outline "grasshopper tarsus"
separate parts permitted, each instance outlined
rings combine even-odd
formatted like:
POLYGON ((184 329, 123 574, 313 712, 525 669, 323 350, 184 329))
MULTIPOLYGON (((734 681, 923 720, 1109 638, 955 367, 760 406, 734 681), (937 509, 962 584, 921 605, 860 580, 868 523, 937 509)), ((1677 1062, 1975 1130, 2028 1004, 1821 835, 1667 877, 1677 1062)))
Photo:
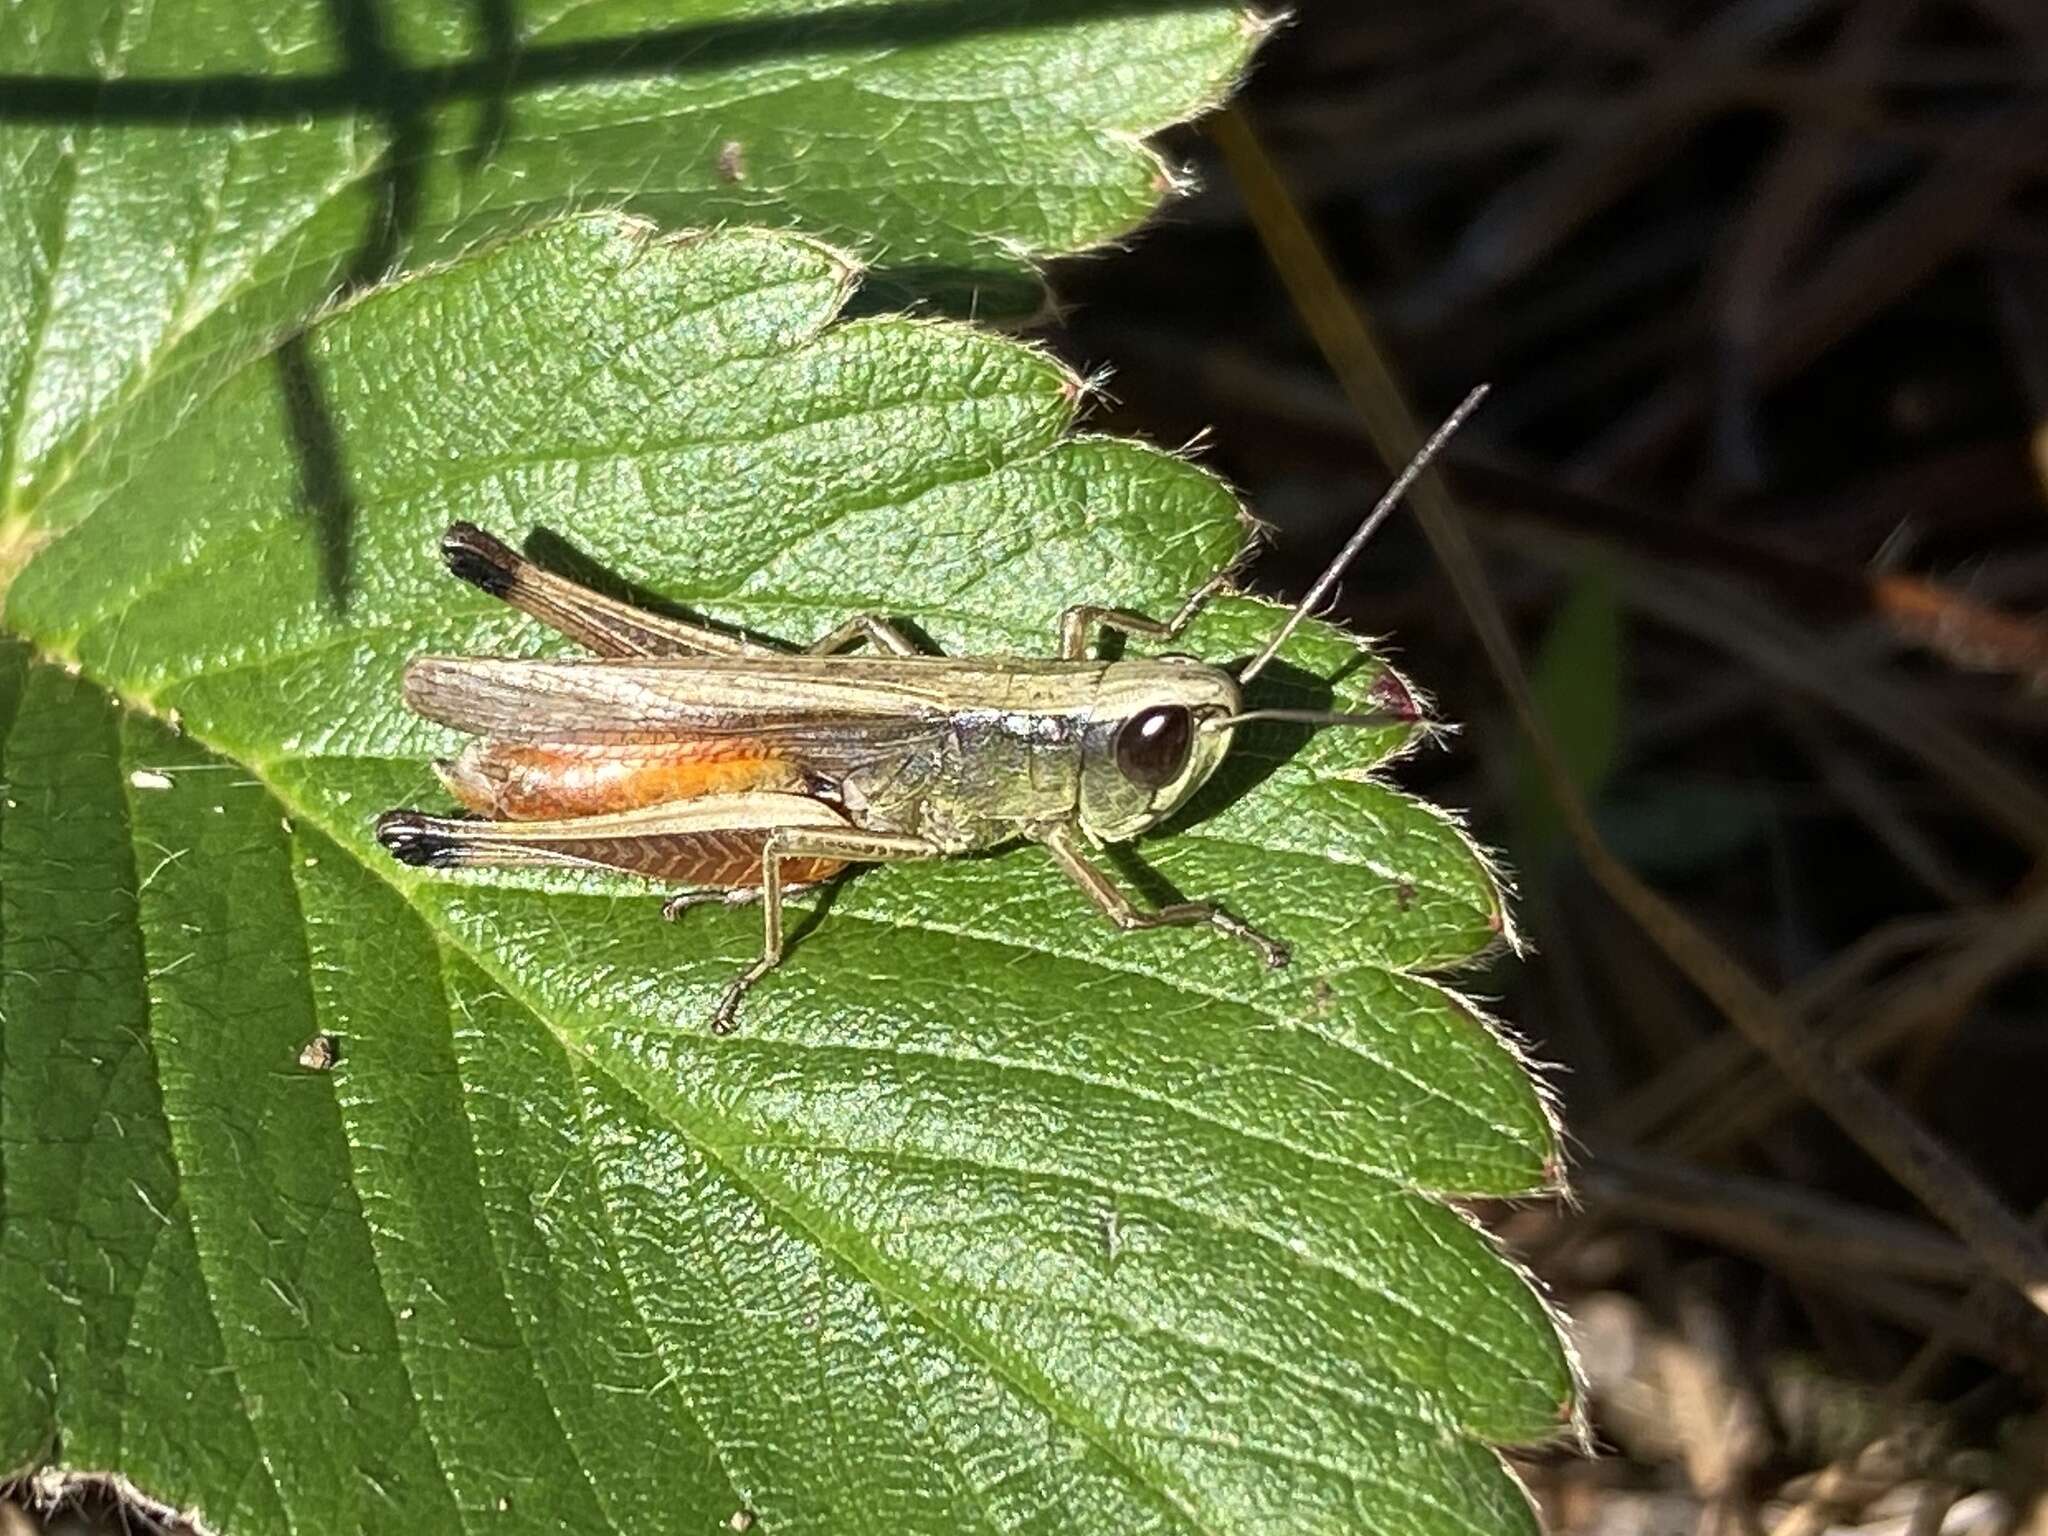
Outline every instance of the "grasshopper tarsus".
POLYGON ((697 906, 715 904, 724 905, 737 904, 732 893, 720 890, 699 890, 679 893, 669 897, 662 904, 661 915, 664 920, 672 923, 679 922, 689 910, 697 906))
POLYGON ((1094 638, 1106 629, 1163 640, 1176 639, 1216 595, 1229 587, 1230 577, 1228 567, 1216 572, 1187 598, 1179 610, 1170 618, 1163 621, 1124 609, 1093 604, 1071 605, 1061 612, 1058 628, 1058 656, 1068 660, 1081 660, 1089 654, 1094 638))
POLYGON ((1274 970, 1283 969, 1291 963, 1291 951, 1288 946, 1242 924, 1237 924, 1237 930, 1227 929, 1222 930, 1233 933, 1258 949, 1267 968, 1274 970))
POLYGON ((739 1006, 750 991, 778 962, 765 956, 727 984, 713 1013, 710 1026, 712 1033, 717 1036, 728 1036, 737 1031, 739 1006))
POLYGON ((1277 969, 1289 963, 1287 947, 1264 935, 1214 902, 1182 901, 1152 910, 1138 905, 1107 873, 1089 861, 1077 845, 1072 830, 1062 824, 1038 828, 1034 836, 1101 913, 1121 932, 1130 933, 1173 927, 1209 927, 1256 947, 1269 968, 1277 969))
POLYGON ((1204 902, 1182 904, 1162 909, 1154 915, 1159 921, 1145 926, 1186 925, 1191 926, 1206 925, 1227 936, 1245 943, 1257 950, 1267 969, 1282 969, 1291 962, 1291 952, 1286 945, 1269 937, 1218 905, 1204 902))
POLYGON ((1268 969, 1283 969, 1291 960, 1291 952, 1286 945, 1269 937, 1218 905, 1211 903, 1194 904, 1197 910, 1205 910, 1207 923, 1222 933, 1246 943, 1258 950, 1268 969))

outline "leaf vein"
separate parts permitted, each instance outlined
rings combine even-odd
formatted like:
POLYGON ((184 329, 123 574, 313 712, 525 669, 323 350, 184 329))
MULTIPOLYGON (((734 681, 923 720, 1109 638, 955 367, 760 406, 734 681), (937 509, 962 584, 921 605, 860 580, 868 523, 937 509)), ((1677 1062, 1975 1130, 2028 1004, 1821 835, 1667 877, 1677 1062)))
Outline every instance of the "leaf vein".
MULTIPOLYGON (((488 1215, 480 1172, 474 1179, 479 1215, 485 1227, 491 1265, 496 1278, 495 1287, 525 1354, 533 1381, 560 1439, 599 1512, 613 1531, 623 1530, 602 1484, 593 1474, 553 1395, 547 1373, 524 1325, 488 1215)), ((451 1058, 456 1058, 453 1041, 460 1004, 447 969, 448 948, 428 928, 428 934, 435 955, 438 987, 451 1058)), ((454 1078, 464 1089, 457 1094, 463 1136, 473 1170, 479 1166, 480 1155, 466 1082, 458 1069, 454 1078)))
MULTIPOLYGON (((850 1161, 936 1173, 963 1167, 986 1173, 1069 1184, 1102 1195, 1133 1195, 1154 1201, 1219 1233, 1249 1237, 1268 1245, 1285 1258, 1341 1280, 1362 1294, 1408 1316, 1428 1333, 1453 1344, 1471 1344, 1512 1374, 1520 1374, 1512 1358, 1488 1341, 1459 1334, 1449 1323, 1382 1283, 1375 1282, 1339 1260, 1293 1244, 1289 1238, 1269 1228, 1196 1203, 1166 1190, 1137 1186, 1119 1186, 1070 1168, 1047 1168, 954 1151, 943 1157, 900 1149, 864 1147, 822 1141, 801 1141, 751 1137, 733 1145, 736 1152, 759 1148, 807 1156, 840 1157, 850 1161)), ((1395 1411, 1331 1380, 1286 1363, 1216 1344, 1232 1358, 1263 1363, 1303 1384, 1346 1396, 1359 1404, 1391 1413, 1395 1411)))
MULTIPOLYGON (((197 1240, 197 1221, 183 1195, 186 1178, 186 1158, 180 1154, 182 1120, 166 1112, 167 1146, 177 1174, 181 1205, 185 1206, 195 1234, 196 1269, 215 1326, 223 1341, 223 1363, 234 1386, 236 1401, 279 1510, 289 1531, 296 1533, 299 1526, 278 1474, 259 1418, 254 1409, 242 1372, 225 1345, 228 1332, 214 1277, 209 1271, 205 1248, 197 1240)), ((117 740, 114 762, 124 830, 123 842, 130 854, 130 889, 137 892, 137 929, 148 975, 148 928, 139 921, 141 873, 136 853, 135 791, 129 778, 130 766, 117 740)), ((154 1034, 155 996, 146 983, 139 989, 148 1030, 154 1034)))

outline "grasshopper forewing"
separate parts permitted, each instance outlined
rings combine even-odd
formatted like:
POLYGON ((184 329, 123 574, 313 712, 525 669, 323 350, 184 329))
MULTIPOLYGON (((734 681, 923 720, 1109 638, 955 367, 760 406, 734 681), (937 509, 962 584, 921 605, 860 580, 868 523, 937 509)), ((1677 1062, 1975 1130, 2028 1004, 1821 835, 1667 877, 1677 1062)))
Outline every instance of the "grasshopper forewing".
POLYGON ((1277 715, 1343 725, 1386 717, 1243 710, 1240 688, 1268 663, 1483 394, 1481 388, 1439 429, 1261 651, 1236 673, 1184 657, 1092 660, 1092 640, 1105 627, 1171 640, 1223 583, 1219 573, 1166 622, 1083 604, 1065 610, 1054 658, 932 656, 880 617, 857 614, 799 653, 625 604, 539 567, 479 528, 457 522, 441 541, 449 570, 595 652, 596 659, 554 661, 426 656, 407 666, 404 698, 416 712, 474 737, 457 757, 434 765, 443 785, 476 820, 391 810, 376 825, 381 843, 401 861, 424 866, 562 866, 621 870, 684 889, 663 907, 670 918, 703 901, 761 901, 765 936, 760 957, 725 989, 711 1021, 719 1033, 732 1029, 741 997, 783 957, 782 897, 860 863, 936 859, 1023 839, 1039 843, 1118 929, 1206 925, 1252 945, 1272 967, 1286 963, 1287 950, 1211 901, 1142 908, 1086 856, 1085 846, 1127 840, 1165 820, 1213 774, 1241 721, 1277 715))

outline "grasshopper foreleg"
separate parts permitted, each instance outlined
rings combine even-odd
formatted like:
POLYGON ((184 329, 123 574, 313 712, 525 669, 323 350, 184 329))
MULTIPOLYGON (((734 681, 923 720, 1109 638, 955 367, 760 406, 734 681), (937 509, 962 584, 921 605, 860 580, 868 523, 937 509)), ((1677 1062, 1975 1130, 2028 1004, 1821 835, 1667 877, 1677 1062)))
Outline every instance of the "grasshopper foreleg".
POLYGON ((785 827, 771 832, 763 845, 760 895, 764 928, 762 955, 726 987, 713 1013, 713 1033, 730 1034, 736 1027, 737 1011, 747 992, 782 961, 785 946, 782 918, 782 896, 801 887, 782 883, 783 863, 802 860, 842 860, 848 862, 891 862, 944 857, 945 849, 914 835, 835 828, 785 827))
POLYGON ((1287 947, 1257 931, 1216 904, 1205 902, 1179 902, 1156 909, 1140 908, 1106 873, 1089 862, 1075 845, 1070 828, 1057 827, 1035 835, 1057 863, 1119 931, 1130 932, 1166 927, 1207 926, 1257 948, 1269 968, 1285 966, 1290 957, 1287 947))
POLYGON ((1063 660, 1086 660, 1096 635, 1105 628, 1165 640, 1174 639, 1186 628, 1214 596, 1228 585, 1228 571, 1219 571, 1193 592, 1171 619, 1162 621, 1122 609, 1087 604, 1071 606, 1061 612, 1057 656, 1063 660))

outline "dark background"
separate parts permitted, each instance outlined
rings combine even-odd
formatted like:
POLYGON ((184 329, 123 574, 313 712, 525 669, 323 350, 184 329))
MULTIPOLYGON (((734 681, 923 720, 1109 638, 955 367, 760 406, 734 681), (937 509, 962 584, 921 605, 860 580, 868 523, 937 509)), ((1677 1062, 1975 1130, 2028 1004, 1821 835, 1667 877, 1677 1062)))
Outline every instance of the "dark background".
MULTIPOLYGON (((2037 816, 2048 656, 2048 5, 2039 1, 1311 0, 1263 52, 1241 105, 1427 421, 1484 379, 1496 392, 1449 454, 1461 503, 1542 704, 1609 845, 1820 1034, 1862 1061, 1896 1101, 2023 1214, 2048 1194, 2048 992, 2042 974, 2048 823, 2037 816)), ((1484 1213, 1578 1314, 1603 1460, 1534 1456, 1526 1465, 1561 1530, 2041 1530, 2048 1327, 1832 1123, 1801 1102, 1585 873, 1466 618, 1412 517, 1399 518, 1347 579, 1337 613, 1389 647, 1462 733, 1402 767, 1403 783, 1462 809, 1515 869, 1529 955, 1476 981, 1548 1063, 1574 1136, 1576 1205, 1484 1213), (1831 1458, 1862 1452, 1869 1471, 1836 1509, 1790 1513, 1831 1458)), ((1057 268, 1055 346, 1080 366, 1114 366, 1098 424, 1199 450, 1275 529, 1256 581, 1297 594, 1388 478, 1268 258, 1213 123, 1167 141, 1201 186, 1122 251, 1057 268)))

